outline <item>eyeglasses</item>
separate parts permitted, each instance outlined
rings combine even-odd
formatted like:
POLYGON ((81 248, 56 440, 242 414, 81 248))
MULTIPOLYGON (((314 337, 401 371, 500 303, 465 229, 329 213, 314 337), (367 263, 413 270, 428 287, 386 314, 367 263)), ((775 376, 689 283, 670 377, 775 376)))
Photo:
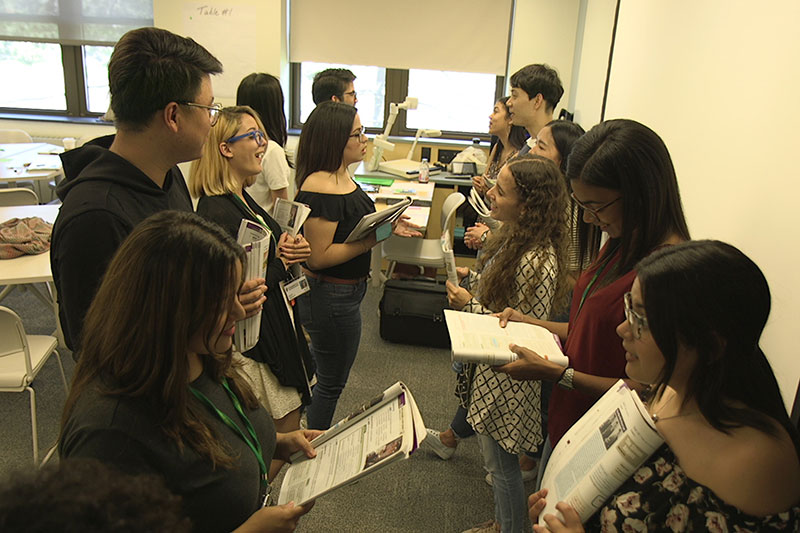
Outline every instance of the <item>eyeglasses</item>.
POLYGON ((355 100, 357 97, 357 93, 354 89, 353 91, 344 92, 343 95, 352 95, 352 96, 355 100))
POLYGON ((643 329, 644 330, 649 329, 647 318, 645 316, 638 313, 633 309, 632 296, 631 292, 626 292, 624 295, 624 310, 626 319, 631 328, 634 338, 641 339, 643 329))
POLYGON ((599 214, 601 212, 620 200, 622 199, 622 195, 613 200, 597 208, 593 208, 586 205, 579 200, 575 197, 574 193, 570 193, 572 200, 581 208, 585 211, 589 213, 596 221, 600 222, 599 214))
POLYGON ((176 101, 179 105, 183 105, 207 109, 209 114, 211 126, 213 126, 216 124, 220 112, 223 108, 222 104, 216 103, 210 106, 196 103, 192 102, 182 101, 176 101))
POLYGON ((364 126, 362 126, 357 133, 352 134, 348 136, 352 138, 356 138, 360 141, 366 141, 367 139, 364 126))
POLYGON ((256 142, 258 146, 264 146, 267 142, 267 136, 265 132, 258 130, 253 130, 230 138, 225 141, 227 143, 233 143, 237 141, 241 140, 245 138, 252 138, 256 142))

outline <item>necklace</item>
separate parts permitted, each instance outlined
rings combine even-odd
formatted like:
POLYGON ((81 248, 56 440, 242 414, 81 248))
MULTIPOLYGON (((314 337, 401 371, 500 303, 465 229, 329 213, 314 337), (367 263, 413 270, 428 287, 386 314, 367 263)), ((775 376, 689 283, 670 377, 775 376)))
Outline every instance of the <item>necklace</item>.
POLYGON ((658 414, 670 403, 673 398, 677 397, 677 394, 673 394, 658 410, 657 412, 651 414, 651 417, 654 423, 656 423, 675 418, 677 418, 694 414, 698 412, 696 409, 691 410, 686 412, 668 416, 662 417, 658 414))

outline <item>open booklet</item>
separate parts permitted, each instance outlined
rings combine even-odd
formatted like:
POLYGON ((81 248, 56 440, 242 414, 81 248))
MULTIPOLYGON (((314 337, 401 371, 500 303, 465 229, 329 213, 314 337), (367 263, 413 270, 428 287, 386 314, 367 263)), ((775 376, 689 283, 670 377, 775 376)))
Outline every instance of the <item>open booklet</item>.
POLYGON ((301 451, 294 455, 284 477, 278 501, 279 506, 294 500, 297 505, 302 505, 338 488, 364 477, 393 462, 408 458, 426 436, 425 426, 415 401, 407 387, 401 382, 397 382, 371 401, 342 420, 311 442, 317 453, 315 458, 309 460, 301 451))
POLYGON ((281 226, 281 228, 291 236, 296 237, 305 221, 311 212, 311 208, 305 204, 288 200, 281 198, 276 198, 273 210, 272 216, 277 223, 281 226))
MULTIPOLYGON (((406 197, 405 199, 386 208, 363 216, 359 222, 344 241, 346 243, 358 241, 368 236, 371 232, 379 229, 379 227, 392 223, 401 216, 404 211, 412 202, 411 197, 406 197)), ((387 232, 376 232, 379 241, 389 237, 391 234, 391 229, 387 232)))
POLYGON ((500 327, 498 318, 494 316, 450 310, 445 309, 444 314, 451 341, 452 360, 457 361, 495 365, 501 365, 517 360, 518 356, 508 348, 511 343, 531 349, 544 358, 565 367, 568 365, 568 358, 563 354, 556 336, 543 327, 521 322, 509 322, 505 328, 500 327))
POLYGON ((551 455, 542 479, 542 488, 548 488, 547 506, 540 515, 539 525, 545 525, 543 518, 544 514, 554 514, 564 519, 554 506, 562 500, 574 507, 584 524, 616 490, 639 469, 663 442, 638 394, 620 380, 594 404, 584 416, 580 418, 560 440, 551 455))
MULTIPOLYGON (((237 242, 243 246, 247 259, 244 275, 244 279, 264 278, 266 274, 270 245, 271 232, 259 224, 242 218, 237 235, 237 242)), ((260 327, 262 312, 260 311, 255 315, 237 322, 234 338, 234 343, 239 352, 243 352, 252 348, 259 340, 260 327)))

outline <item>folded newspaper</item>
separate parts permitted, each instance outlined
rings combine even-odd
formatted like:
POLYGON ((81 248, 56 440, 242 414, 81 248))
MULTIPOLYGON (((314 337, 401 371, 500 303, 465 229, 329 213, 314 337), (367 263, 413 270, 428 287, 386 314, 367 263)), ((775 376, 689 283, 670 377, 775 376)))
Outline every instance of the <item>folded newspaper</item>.
POLYGON ((508 322, 507 327, 500 327, 498 317, 445 309, 444 314, 451 341, 452 360, 457 361, 495 365, 501 365, 517 360, 518 356, 508 348, 511 343, 531 349, 543 358, 565 367, 569 364, 568 357, 563 354, 557 337, 545 328, 531 324, 519 322, 508 322))
POLYGON ((275 204, 273 210, 272 217, 281 227, 286 232, 292 237, 296 237, 305 221, 311 212, 311 208, 305 204, 280 198, 276 198, 275 204))
POLYGON ((637 393, 629 388, 624 381, 620 380, 599 399, 590 410, 573 425, 560 440, 553 451, 545 470, 542 481, 542 488, 548 488, 547 505, 539 517, 539 525, 545 525, 543 518, 545 514, 554 514, 563 520, 563 516, 554 506, 563 500, 574 508, 584 524, 622 484, 634 474, 664 442, 637 393))
MULTIPOLYGON (((244 248, 247 260, 244 270, 244 278, 247 280, 255 278, 264 278, 266 274, 270 245, 270 231, 259 224, 242 218, 238 231, 237 240, 244 248)), ((237 322, 234 338, 234 344, 239 352, 243 352, 252 348, 259 340, 260 327, 262 312, 260 311, 255 315, 237 322)))
POLYGON ((426 435, 425 426, 412 394, 402 382, 397 382, 371 401, 363 406, 312 441, 317 454, 315 458, 309 459, 301 451, 293 456, 280 489, 279 506, 292 501, 301 505, 368 475, 391 463, 408 458, 419 446, 426 435))

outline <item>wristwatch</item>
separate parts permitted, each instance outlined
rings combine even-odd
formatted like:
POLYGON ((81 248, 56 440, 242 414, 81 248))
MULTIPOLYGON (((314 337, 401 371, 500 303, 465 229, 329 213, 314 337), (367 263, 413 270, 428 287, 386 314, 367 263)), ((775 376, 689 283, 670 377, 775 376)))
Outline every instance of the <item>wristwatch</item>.
POLYGON ((574 368, 568 366, 563 372, 560 378, 557 383, 560 387, 566 390, 574 390, 573 378, 574 376, 574 368))

